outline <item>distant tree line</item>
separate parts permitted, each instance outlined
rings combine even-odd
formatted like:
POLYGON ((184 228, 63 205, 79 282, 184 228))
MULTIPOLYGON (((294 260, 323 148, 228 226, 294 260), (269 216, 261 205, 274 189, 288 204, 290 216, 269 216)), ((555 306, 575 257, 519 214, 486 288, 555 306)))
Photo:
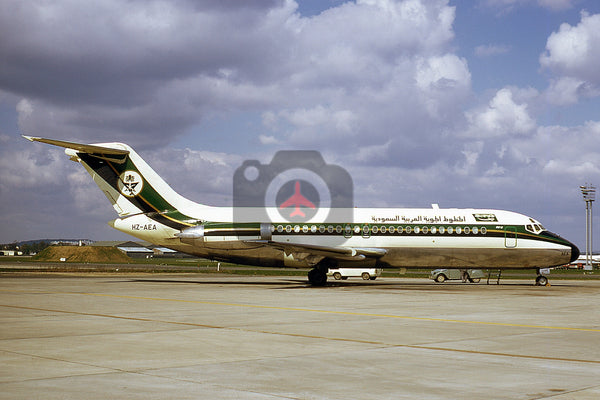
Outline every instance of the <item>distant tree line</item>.
POLYGON ((44 249, 50 246, 50 242, 46 241, 38 241, 40 242, 25 243, 21 244, 17 243, 6 244, 1 246, 3 249, 8 250, 20 251, 24 254, 38 253, 44 249))

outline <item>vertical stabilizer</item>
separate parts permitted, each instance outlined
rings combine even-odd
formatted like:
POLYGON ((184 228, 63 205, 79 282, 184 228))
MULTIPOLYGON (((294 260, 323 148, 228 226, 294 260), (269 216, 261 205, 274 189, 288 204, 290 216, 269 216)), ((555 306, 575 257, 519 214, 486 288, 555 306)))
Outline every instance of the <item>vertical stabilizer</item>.
POLYGON ((66 148, 65 152, 74 161, 80 162, 86 169, 109 200, 120 217, 126 217, 138 214, 144 214, 154 220, 174 229, 182 229, 194 225, 198 221, 190 216, 194 209, 202 206, 192 202, 177 193, 128 145, 121 143, 83 144, 51 139, 24 136, 27 140, 45 143, 66 148))

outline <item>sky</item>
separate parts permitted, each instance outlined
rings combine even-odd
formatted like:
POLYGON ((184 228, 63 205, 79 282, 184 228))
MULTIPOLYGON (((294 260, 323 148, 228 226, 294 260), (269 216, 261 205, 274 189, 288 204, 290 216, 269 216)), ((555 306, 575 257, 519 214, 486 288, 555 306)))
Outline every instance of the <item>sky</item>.
MULTIPOLYGON (((327 162, 347 169, 354 182, 354 202, 359 207, 422 207, 507 209, 527 214, 585 250, 585 207, 579 185, 600 183, 600 2, 593 0, 368 0, 346 1, 331 0, 189 1, 104 0, 96 2, 3 0, 0 4, 0 243, 43 238, 86 238, 94 240, 127 240, 131 237, 111 229, 106 223, 117 215, 82 167, 68 160, 61 149, 24 140, 20 134, 90 143, 127 142, 179 193, 199 203, 231 206, 233 172, 248 158, 268 164, 277 150, 318 150, 327 162)), ((594 216, 594 248, 600 250, 599 220, 594 216)))

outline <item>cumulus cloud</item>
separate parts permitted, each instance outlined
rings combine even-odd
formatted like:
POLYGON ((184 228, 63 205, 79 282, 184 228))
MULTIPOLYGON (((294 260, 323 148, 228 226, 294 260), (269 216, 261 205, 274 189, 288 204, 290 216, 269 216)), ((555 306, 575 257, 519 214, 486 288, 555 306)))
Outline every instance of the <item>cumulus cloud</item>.
POLYGON ((211 115, 227 110, 262 111, 268 109, 288 121, 292 139, 306 131, 306 123, 295 124, 289 117, 319 107, 330 110, 336 122, 332 128, 342 131, 356 129, 353 118, 365 118, 356 110, 368 102, 376 108, 378 101, 395 101, 407 93, 419 94, 428 113, 446 112, 449 107, 447 97, 458 97, 470 83, 465 61, 446 53, 453 34, 454 9, 444 0, 424 2, 416 0, 397 1, 369 0, 346 3, 309 18, 300 17, 294 1, 263 1, 241 6, 226 2, 217 6, 212 3, 121 1, 116 0, 92 5, 69 1, 20 3, 4 2, 0 7, 0 33, 3 57, 0 61, 0 84, 2 89, 23 97, 19 113, 21 130, 31 134, 45 133, 60 137, 108 140, 126 136, 132 144, 149 148, 163 145, 211 115), (416 88, 411 80, 415 75, 426 83, 416 88))
POLYGON ((232 177, 235 169, 243 163, 243 157, 239 155, 206 151, 200 151, 188 149, 181 149, 163 148, 155 151, 144 152, 140 154, 146 161, 173 189, 189 199, 208 205, 226 206, 231 205, 232 187, 232 177))
POLYGON ((573 26, 565 23, 561 25, 558 31, 551 34, 546 43, 546 50, 540 57, 541 66, 559 77, 566 77, 586 82, 596 86, 600 85, 600 70, 598 66, 600 62, 600 14, 591 15, 582 11, 580 24, 573 26))
POLYGON ((548 104, 559 105, 569 105, 577 103, 582 98, 590 98, 600 95, 600 86, 592 84, 577 78, 568 76, 564 76, 557 79, 551 79, 549 87, 546 90, 544 94, 545 100, 548 104))
MULTIPOLYGON (((303 18, 296 13, 296 3, 289 1, 263 2, 249 8, 207 7, 185 3, 111 2, 89 8, 70 2, 49 4, 33 2, 22 5, 17 14, 0 26, 20 31, 14 20, 28 17, 37 29, 2 36, 10 41, 0 79, 4 89, 24 95, 23 106, 19 108, 20 127, 26 133, 105 141, 126 137, 131 144, 148 148, 163 145, 209 116, 229 110, 258 111, 271 116, 265 127, 276 129, 263 135, 303 146, 327 145, 329 137, 376 135, 393 125, 400 135, 415 129, 405 116, 418 116, 442 119, 456 112, 456 99, 467 96, 470 88, 470 76, 466 61, 448 52, 453 33, 454 8, 444 0, 427 2, 413 1, 382 1, 346 3, 311 18, 303 18), (381 120, 381 126, 371 126, 374 120, 381 120), (224 32, 222 26, 235 27, 224 32), (190 27, 182 32, 180 26, 190 27)), ((432 124, 426 131, 434 132, 439 126, 432 124)))
MULTIPOLYGON (((515 99, 514 89, 507 88, 503 88, 496 93, 494 97, 490 100, 487 106, 473 110, 467 111, 465 115, 469 123, 469 127, 465 135, 469 137, 482 138, 510 136, 521 135, 529 133, 536 127, 535 120, 530 116, 527 103, 524 101, 518 103, 515 99)), ((531 97, 532 93, 529 91, 517 93, 520 97, 531 97)))

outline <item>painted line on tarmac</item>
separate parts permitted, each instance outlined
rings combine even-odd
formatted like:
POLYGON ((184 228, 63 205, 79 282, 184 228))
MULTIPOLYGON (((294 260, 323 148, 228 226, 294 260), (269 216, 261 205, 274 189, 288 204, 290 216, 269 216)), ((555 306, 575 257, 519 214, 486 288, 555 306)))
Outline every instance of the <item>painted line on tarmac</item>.
MULTIPOLYGON (((415 345, 392 343, 360 339, 333 337, 295 333, 270 331, 255 329, 203 324, 187 322, 163 320, 148 318, 115 315, 111 314, 93 313, 22 306, 8 305, 4 305, 0 304, 1 307, 50 312, 66 314, 144 322, 159 323, 181 326, 186 326, 200 328, 217 329, 221 329, 240 332, 246 332, 275 335, 308 339, 328 340, 351 343, 368 344, 377 346, 405 348, 420 350, 440 351, 444 352, 506 357, 524 359, 555 361, 594 364, 600 364, 600 360, 592 360, 556 357, 516 354, 500 352, 484 351, 461 349, 422 345, 415 345)), ((138 299, 138 297, 128 296, 105 295, 111 297, 121 297, 138 299)), ((203 303, 214 304, 211 302, 204 302, 180 300, 186 302, 203 303)), ((260 307, 263 308, 271 308, 287 310, 289 308, 269 307, 260 307)), ((360 315, 372 315, 370 314, 357 314, 360 315)), ((298 310, 306 311, 303 308, 298 310)), ((85 294, 88 295, 97 295, 95 294, 85 294)), ((147 298, 154 300, 154 298, 147 298)))
POLYGON ((61 293, 64 294, 77 294, 91 296, 121 298, 141 300, 189 303, 198 304, 213 305, 233 307, 240 307, 260 309, 269 309, 278 310, 329 314, 359 316, 400 319, 420 321, 457 323, 496 326, 516 327, 536 329, 558 330, 592 332, 600 333, 600 329, 594 328, 585 328, 539 325, 496 322, 484 321, 462 320, 441 318, 406 316, 398 315, 342 311, 328 310, 276 306, 272 306, 238 303, 204 301, 200 300, 170 299, 137 296, 119 295, 95 293, 61 293))
MULTIPOLYGON (((511 323, 486 321, 464 320, 444 318, 422 317, 387 314, 369 313, 345 311, 328 310, 304 308, 273 306, 240 303, 220 302, 197 300, 193 300, 162 298, 149 297, 85 292, 43 292, 43 294, 81 295, 90 296, 139 300, 150 301, 173 302, 199 304, 233 307, 241 307, 259 309, 271 309, 276 310, 343 315, 399 319, 419 321, 457 323, 490 326, 495 326, 514 327, 535 329, 576 331, 600 333, 600 328, 591 328, 573 327, 542 325, 511 323)), ((33 294, 36 292, 28 292, 33 294)))

